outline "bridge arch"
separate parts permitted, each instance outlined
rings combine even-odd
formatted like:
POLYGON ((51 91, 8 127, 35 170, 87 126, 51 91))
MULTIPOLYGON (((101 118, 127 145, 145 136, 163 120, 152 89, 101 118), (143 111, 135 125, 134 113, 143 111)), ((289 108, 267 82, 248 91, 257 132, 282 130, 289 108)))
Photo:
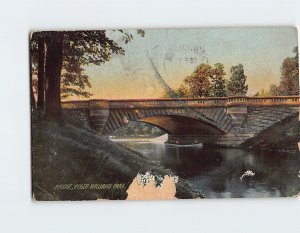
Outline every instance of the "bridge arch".
POLYGON ((139 121, 147 123, 155 126, 163 130, 169 134, 176 135, 219 135, 224 134, 224 132, 218 128, 214 126, 197 119, 185 116, 175 115, 164 115, 162 116, 153 116, 140 119, 139 121))
MULTIPOLYGON (((239 96, 227 97, 188 99, 135 99, 113 100, 100 99, 79 101, 72 101, 62 102, 63 111, 84 111, 83 121, 87 117, 88 123, 92 129, 101 134, 108 135, 115 130, 127 124, 131 121, 143 121, 154 124, 159 125, 167 131, 174 132, 178 132, 173 129, 169 130, 168 124, 159 124, 158 120, 168 119, 167 123, 174 120, 182 124, 183 119, 188 119, 190 123, 188 125, 192 125, 194 130, 199 122, 212 127, 215 130, 220 131, 224 134, 208 136, 209 135, 191 136, 192 140, 203 141, 208 144, 228 146, 239 145, 246 140, 255 136, 262 131, 281 121, 299 113, 300 100, 298 96, 255 97, 239 96), (195 124, 193 119, 198 121, 195 124)), ((174 134, 172 139, 177 140, 174 134)))
POLYGON ((181 135, 188 134, 192 135, 207 134, 209 135, 226 134, 231 122, 223 108, 212 108, 196 110, 184 109, 180 108, 176 109, 171 109, 110 109, 106 123, 103 130, 103 134, 108 135, 117 129, 128 124, 130 121, 139 121, 148 123, 154 125, 170 134, 177 134, 181 135), (200 113, 202 117, 199 117, 200 113))

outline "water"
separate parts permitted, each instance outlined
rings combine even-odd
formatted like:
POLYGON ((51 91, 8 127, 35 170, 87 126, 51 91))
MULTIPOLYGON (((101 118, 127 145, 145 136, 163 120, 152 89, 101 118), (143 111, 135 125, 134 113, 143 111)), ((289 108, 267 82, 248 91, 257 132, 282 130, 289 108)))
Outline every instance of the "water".
POLYGON ((180 146, 161 143, 141 141, 117 141, 122 145, 140 153, 151 160, 161 164, 175 172, 178 176, 186 179, 192 186, 196 190, 198 190, 208 198, 252 197, 267 197, 290 196, 297 195, 300 191, 300 153, 275 152, 238 149, 203 147, 199 143, 198 145, 180 146), (254 172, 255 176, 248 176, 240 177, 248 170, 254 172))

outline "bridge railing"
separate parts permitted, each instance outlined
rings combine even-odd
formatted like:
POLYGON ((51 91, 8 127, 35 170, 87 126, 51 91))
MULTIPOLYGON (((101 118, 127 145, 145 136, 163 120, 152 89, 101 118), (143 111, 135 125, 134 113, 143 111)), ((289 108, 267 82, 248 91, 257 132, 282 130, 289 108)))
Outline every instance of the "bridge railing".
POLYGON ((234 96, 234 97, 201 98, 195 99, 188 98, 176 99, 132 99, 112 100, 98 99, 79 101, 70 101, 62 102, 62 107, 66 109, 91 108, 115 109, 118 108, 148 108, 153 107, 157 108, 170 107, 195 107, 224 106, 236 106, 245 105, 249 106, 256 105, 262 106, 273 105, 287 105, 300 106, 300 96, 283 96, 261 97, 234 96))
POLYGON ((293 105, 300 106, 300 97, 298 96, 273 96, 269 97, 228 97, 228 103, 229 105, 234 104, 256 105, 293 105))
POLYGON ((148 107, 170 107, 187 106, 191 107, 196 106, 224 106, 227 102, 227 98, 222 97, 220 98, 212 98, 190 99, 185 98, 181 99, 154 99, 148 100, 150 99, 130 100, 109 100, 108 103, 110 108, 122 108, 127 107, 125 108, 148 107))
POLYGON ((62 102, 62 108, 65 109, 76 109, 85 108, 89 108, 90 104, 88 103, 91 101, 64 101, 66 102, 62 102))

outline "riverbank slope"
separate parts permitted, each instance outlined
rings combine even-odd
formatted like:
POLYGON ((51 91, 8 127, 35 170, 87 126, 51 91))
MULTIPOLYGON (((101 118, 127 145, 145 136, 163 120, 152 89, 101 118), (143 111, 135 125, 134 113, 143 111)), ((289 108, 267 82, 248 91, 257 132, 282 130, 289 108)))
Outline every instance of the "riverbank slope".
POLYGON ((256 136, 245 141, 242 145, 242 147, 252 148, 259 149, 280 150, 285 151, 298 151, 299 133, 299 124, 298 115, 294 116, 286 119, 261 132, 256 136))
MULTIPOLYGON (((175 175, 173 172, 145 158, 141 155, 113 142, 106 138, 96 134, 92 131, 69 123, 46 120, 33 120, 32 125, 32 191, 35 200, 86 200, 109 199, 126 199, 127 195, 126 191, 134 178, 139 173, 151 172, 151 174, 163 177, 165 175, 175 175), (88 189, 83 186, 85 184, 97 184, 98 189, 88 189), (122 184, 115 188, 109 188, 108 184, 122 184), (75 189, 74 184, 83 184, 75 189)), ((188 199, 200 197, 185 181, 179 178, 176 188, 176 197, 182 199, 188 199)))

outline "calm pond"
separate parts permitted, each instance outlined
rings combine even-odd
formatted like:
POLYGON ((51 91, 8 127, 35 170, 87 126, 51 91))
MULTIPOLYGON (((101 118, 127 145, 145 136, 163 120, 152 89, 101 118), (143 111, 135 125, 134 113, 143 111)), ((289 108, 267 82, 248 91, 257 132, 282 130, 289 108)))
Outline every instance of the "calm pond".
POLYGON ((151 160, 161 164, 175 172, 178 176, 186 179, 194 189, 199 191, 208 198, 252 197, 267 197, 290 196, 296 195, 300 190, 300 153, 276 152, 253 150, 204 147, 200 144, 185 146, 166 144, 161 142, 147 141, 118 141, 121 145, 138 152, 151 160), (249 173, 243 176, 245 172, 249 173))

